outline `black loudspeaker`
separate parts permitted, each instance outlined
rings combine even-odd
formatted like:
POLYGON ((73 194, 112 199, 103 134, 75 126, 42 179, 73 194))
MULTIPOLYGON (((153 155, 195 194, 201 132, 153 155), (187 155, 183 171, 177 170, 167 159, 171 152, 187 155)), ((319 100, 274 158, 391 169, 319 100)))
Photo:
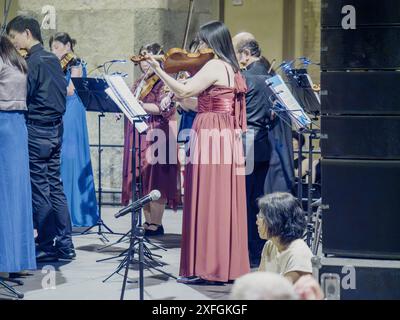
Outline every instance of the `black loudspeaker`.
POLYGON ((322 114, 365 115, 371 114, 380 115, 400 115, 400 90, 395 89, 400 87, 400 72, 381 71, 361 72, 322 72, 321 75, 321 109, 322 114))
POLYGON ((342 27, 342 20, 347 15, 347 11, 343 15, 342 10, 345 6, 350 5, 355 8, 356 16, 356 21, 357 27, 363 26, 380 25, 387 25, 400 24, 400 0, 382 0, 378 1, 374 0, 322 0, 321 7, 321 23, 322 27, 342 27))
POLYGON ((327 158, 358 159, 375 159, 400 160, 400 116, 393 117, 381 116, 323 116, 321 120, 322 135, 321 138, 321 145, 322 157, 327 158))
MULTIPOLYGON (((319 270, 319 279, 323 285, 325 276, 335 274, 340 281, 338 287, 333 286, 340 291, 340 300, 400 300, 400 276, 400 262, 391 260, 351 259, 322 258, 321 267, 319 270), (341 286, 342 282, 348 284, 349 280, 349 273, 353 271, 355 287, 341 286)), ((326 287, 325 294, 329 296, 332 292, 326 287)))
POLYGON ((385 27, 360 27, 355 30, 345 30, 341 28, 329 29, 322 29, 321 38, 321 70, 333 71, 348 70, 365 70, 369 69, 382 70, 396 70, 400 69, 400 26, 392 27, 385 27))
POLYGON ((399 192, 400 170, 400 161, 374 161, 352 160, 330 160, 324 159, 322 163, 322 197, 325 207, 322 214, 323 220, 323 254, 332 254, 345 257, 359 257, 386 259, 400 259, 400 196, 399 192))

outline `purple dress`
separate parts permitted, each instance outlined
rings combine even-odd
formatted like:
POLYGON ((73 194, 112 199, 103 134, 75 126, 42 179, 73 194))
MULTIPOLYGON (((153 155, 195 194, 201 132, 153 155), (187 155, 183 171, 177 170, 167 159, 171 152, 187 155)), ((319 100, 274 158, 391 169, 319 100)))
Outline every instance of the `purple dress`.
MULTIPOLYGON (((169 112, 163 113, 160 115, 152 115, 147 122, 149 128, 146 134, 142 135, 141 140, 141 172, 143 188, 143 195, 147 194, 152 190, 156 189, 160 191, 163 199, 167 201, 169 205, 175 207, 179 200, 178 175, 179 171, 177 161, 177 132, 176 109, 172 107, 169 112), (151 154, 153 142, 145 141, 151 138, 151 134, 156 132, 157 129, 162 131, 166 138, 166 147, 161 150, 166 155, 155 154, 158 158, 164 160, 163 163, 152 163, 147 160, 154 159, 151 154), (170 148, 175 149, 170 151, 170 148)), ((131 154, 133 135, 133 125, 125 118, 125 128, 123 172, 122 205, 128 205, 132 197, 132 154, 131 154)), ((162 81, 158 81, 148 95, 141 100, 145 103, 152 103, 159 106, 164 96, 162 81)), ((138 145, 138 132, 136 132, 136 145, 138 145)), ((136 168, 136 177, 138 177, 138 168, 136 168)), ((132 90, 133 92, 136 87, 137 83, 132 90)), ((138 164, 138 158, 136 163, 138 164)))

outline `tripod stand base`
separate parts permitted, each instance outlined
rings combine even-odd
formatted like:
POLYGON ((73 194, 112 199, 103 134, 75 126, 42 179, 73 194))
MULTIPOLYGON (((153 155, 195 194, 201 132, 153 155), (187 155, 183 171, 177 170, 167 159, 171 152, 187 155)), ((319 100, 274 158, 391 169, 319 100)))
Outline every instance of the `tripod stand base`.
POLYGON ((76 236, 88 235, 92 234, 96 234, 100 236, 107 242, 109 242, 108 238, 105 235, 105 234, 110 235, 122 235, 124 234, 114 232, 105 224, 103 220, 100 219, 96 224, 88 228, 82 232, 81 233, 73 234, 76 236), (98 231, 90 231, 93 229, 97 227, 98 229, 98 231), (102 228, 106 229, 106 231, 103 231, 102 228))
POLYGON ((3 287, 8 291, 12 293, 13 295, 19 299, 23 299, 24 298, 24 294, 14 289, 14 288, 7 284, 7 282, 14 283, 18 285, 23 285, 23 282, 22 282, 18 280, 14 280, 10 279, 0 278, 0 288, 3 287))

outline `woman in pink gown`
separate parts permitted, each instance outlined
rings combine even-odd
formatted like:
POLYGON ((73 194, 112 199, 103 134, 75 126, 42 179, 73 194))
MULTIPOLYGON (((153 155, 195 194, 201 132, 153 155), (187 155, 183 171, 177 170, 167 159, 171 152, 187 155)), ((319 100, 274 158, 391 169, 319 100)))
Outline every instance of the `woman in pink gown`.
POLYGON ((149 56, 149 62, 156 73, 175 94, 180 99, 196 96, 198 97, 197 115, 193 125, 190 142, 190 162, 186 167, 181 260, 179 282, 193 284, 206 281, 211 282, 228 282, 234 280, 250 271, 248 256, 245 177, 243 167, 243 146, 241 140, 241 132, 246 129, 245 82, 241 75, 231 40, 230 32, 223 23, 215 21, 202 26, 199 33, 202 48, 212 48, 217 56, 208 62, 198 73, 184 83, 176 81, 163 71, 155 59, 149 56))

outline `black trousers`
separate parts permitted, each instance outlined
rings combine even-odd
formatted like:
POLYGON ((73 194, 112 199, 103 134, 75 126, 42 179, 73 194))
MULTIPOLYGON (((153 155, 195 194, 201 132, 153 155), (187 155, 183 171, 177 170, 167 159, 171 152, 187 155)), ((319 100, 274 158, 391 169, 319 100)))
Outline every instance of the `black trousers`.
POLYGON ((247 208, 248 236, 248 244, 250 259, 252 261, 258 261, 261 257, 262 250, 266 241, 259 237, 257 225, 256 226, 257 215, 259 211, 257 201, 257 199, 264 195, 264 186, 269 167, 269 162, 254 162, 254 169, 252 173, 246 176, 246 186, 247 208))
POLYGON ((60 156, 62 143, 63 129, 62 123, 52 127, 47 127, 30 124, 28 120, 29 152, 33 207, 33 215, 34 225, 38 233, 37 243, 38 249, 48 253, 53 252, 58 249, 65 250, 73 249, 71 220, 61 179, 60 166, 60 156))

